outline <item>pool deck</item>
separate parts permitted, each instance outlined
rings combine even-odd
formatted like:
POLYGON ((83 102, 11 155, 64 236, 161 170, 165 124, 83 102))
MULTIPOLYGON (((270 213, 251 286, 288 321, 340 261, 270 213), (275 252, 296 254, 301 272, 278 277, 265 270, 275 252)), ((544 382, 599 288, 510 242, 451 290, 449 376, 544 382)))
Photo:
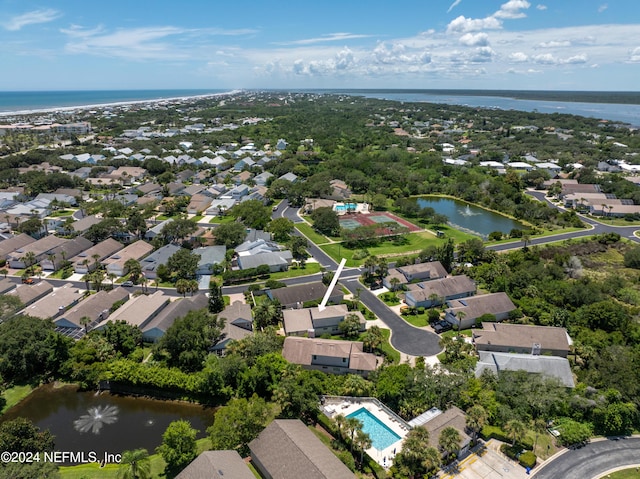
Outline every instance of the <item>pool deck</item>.
POLYGON ((374 398, 362 397, 347 397, 325 396, 322 410, 328 417, 332 418, 341 413, 345 417, 363 408, 364 408, 377 418, 387 427, 402 439, 381 450, 372 447, 366 450, 367 454, 382 466, 386 468, 391 467, 395 453, 400 452, 402 445, 402 441, 411 428, 405 421, 383 404, 374 398))

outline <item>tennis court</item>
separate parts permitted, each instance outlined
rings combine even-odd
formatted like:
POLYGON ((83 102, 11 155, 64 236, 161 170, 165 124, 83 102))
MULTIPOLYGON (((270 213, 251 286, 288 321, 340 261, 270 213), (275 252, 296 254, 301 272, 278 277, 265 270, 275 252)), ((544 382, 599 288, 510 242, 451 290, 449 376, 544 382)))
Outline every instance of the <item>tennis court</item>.
POLYGON ((420 228, 405 220, 389 212, 377 212, 369 214, 348 214, 340 217, 339 221, 342 228, 351 230, 361 226, 367 226, 386 223, 390 222, 394 222, 404 227, 408 228, 410 232, 420 231, 420 228))

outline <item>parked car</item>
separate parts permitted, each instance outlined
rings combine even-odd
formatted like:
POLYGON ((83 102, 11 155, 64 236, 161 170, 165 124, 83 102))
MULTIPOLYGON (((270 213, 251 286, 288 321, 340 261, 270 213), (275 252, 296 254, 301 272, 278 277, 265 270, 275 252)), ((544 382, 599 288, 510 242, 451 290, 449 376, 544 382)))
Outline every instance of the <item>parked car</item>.
POLYGON ((126 281, 122 283, 122 286, 125 287, 133 287, 134 285, 135 284, 131 281, 126 281))
POLYGON ((452 329, 452 324, 444 320, 439 320, 441 321, 436 322, 433 327, 435 332, 439 334, 448 331, 452 329))
POLYGON ((22 283, 25 284, 31 285, 35 283, 34 282, 33 278, 22 278, 22 283))

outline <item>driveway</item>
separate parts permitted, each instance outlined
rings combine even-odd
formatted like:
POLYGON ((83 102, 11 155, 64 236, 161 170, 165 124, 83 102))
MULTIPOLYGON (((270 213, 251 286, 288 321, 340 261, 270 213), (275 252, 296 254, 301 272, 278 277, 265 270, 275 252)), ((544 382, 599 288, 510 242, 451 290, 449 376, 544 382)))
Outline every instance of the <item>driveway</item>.
MULTIPOLYGON (((487 443, 487 447, 478 453, 473 453, 459 463, 457 469, 442 473, 439 477, 441 479, 524 479, 528 478, 525 469, 518 464, 495 451, 487 443)), ((565 479, 559 476, 555 479, 565 479)))
POLYGON ((604 473, 615 468, 625 466, 640 466, 640 437, 622 438, 611 438, 594 441, 581 448, 567 451, 551 458, 532 472, 536 479, 593 479, 598 478, 604 473))

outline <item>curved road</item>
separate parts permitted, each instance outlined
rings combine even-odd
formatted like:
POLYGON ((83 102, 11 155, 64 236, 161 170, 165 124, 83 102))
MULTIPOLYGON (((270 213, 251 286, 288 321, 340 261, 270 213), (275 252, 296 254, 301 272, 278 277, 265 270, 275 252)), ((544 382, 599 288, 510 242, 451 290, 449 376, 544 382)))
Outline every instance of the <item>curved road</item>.
POLYGON ((581 448, 568 451, 548 461, 532 474, 537 479, 597 479, 604 473, 614 468, 628 466, 637 466, 640 462, 640 437, 618 439, 612 438, 592 442, 581 448))
MULTIPOLYGON (((414 356, 432 356, 440 353, 442 349, 439 344, 439 336, 432 332, 416 328, 405 321, 392 311, 370 291, 362 287, 358 280, 364 270, 360 268, 346 268, 340 276, 340 282, 352 293, 356 295, 359 289, 361 302, 377 316, 391 331, 391 343, 394 348, 406 354, 414 356)), ((338 268, 336 262, 311 241, 307 240, 309 244, 308 251, 320 264, 330 271, 334 271, 338 268)), ((297 209, 289 206, 287 200, 283 200, 274 212, 274 217, 283 216, 296 223, 304 221, 297 215, 297 209)), ((310 277, 305 277, 303 282, 308 282, 310 277)), ((296 235, 300 233, 296 229, 296 235)))

